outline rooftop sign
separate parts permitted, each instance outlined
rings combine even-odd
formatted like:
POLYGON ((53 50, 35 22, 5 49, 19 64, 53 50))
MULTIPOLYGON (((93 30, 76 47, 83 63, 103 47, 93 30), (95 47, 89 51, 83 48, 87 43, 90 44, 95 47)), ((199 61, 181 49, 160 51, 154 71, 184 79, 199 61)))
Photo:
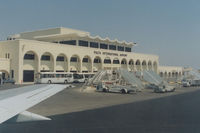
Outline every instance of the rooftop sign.
POLYGON ((94 54, 103 55, 116 56, 125 56, 126 58, 127 54, 121 54, 109 52, 104 52, 98 51, 94 51, 94 54))

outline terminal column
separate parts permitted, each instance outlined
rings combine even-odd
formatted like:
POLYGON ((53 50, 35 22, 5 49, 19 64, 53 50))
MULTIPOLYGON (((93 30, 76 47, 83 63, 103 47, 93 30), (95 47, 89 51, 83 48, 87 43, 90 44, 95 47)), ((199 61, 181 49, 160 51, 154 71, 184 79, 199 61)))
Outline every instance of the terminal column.
POLYGON ((41 69, 40 66, 41 66, 41 62, 39 58, 38 60, 37 67, 37 73, 39 73, 41 69))
POLYGON ((82 59, 80 62, 80 67, 79 68, 81 74, 82 72, 82 59))
POLYGON ((54 58, 53 63, 53 72, 56 72, 56 58, 54 58))
POLYGON ((70 72, 70 58, 67 63, 67 72, 70 72))
POLYGON ((91 71, 93 74, 93 58, 91 61, 91 71))

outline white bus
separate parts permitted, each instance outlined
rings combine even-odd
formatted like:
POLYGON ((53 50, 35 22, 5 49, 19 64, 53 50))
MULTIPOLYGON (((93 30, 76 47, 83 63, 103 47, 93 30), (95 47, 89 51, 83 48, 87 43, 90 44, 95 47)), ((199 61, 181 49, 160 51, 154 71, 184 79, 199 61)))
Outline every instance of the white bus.
POLYGON ((73 73, 65 72, 41 72, 37 74, 36 75, 36 83, 49 83, 47 84, 56 83, 65 83, 65 84, 74 82, 73 73))

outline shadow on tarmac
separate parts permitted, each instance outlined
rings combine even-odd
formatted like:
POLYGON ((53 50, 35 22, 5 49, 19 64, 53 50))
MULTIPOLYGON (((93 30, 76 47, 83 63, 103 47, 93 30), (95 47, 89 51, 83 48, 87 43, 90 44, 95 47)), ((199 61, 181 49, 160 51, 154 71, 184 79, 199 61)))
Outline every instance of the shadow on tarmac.
POLYGON ((200 131, 200 95, 200 91, 196 91, 194 92, 188 93, 156 99, 139 102, 129 103, 131 104, 125 104, 103 108, 78 112, 71 113, 51 116, 52 121, 42 121, 36 122, 22 123, 4 124, 0 125, 0 133, 112 133, 151 133, 164 133, 168 132, 173 133, 199 133, 200 131))

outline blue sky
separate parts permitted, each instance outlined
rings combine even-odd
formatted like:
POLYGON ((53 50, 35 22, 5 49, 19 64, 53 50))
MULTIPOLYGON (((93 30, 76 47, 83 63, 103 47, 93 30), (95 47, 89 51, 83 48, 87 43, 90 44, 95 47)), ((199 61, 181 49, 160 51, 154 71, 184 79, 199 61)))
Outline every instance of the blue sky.
POLYGON ((138 46, 134 47, 134 52, 139 52, 152 54, 156 54, 160 56, 160 65, 191 66, 195 68, 200 68, 200 44, 200 19, 199 15, 200 11, 200 0, 70 0, 33 0, 0 0, 0 38, 1 40, 5 39, 8 35, 26 31, 29 31, 54 27, 66 27, 88 31, 93 35, 99 35, 103 37, 108 37, 112 39, 117 38, 123 40, 137 42, 138 46))

